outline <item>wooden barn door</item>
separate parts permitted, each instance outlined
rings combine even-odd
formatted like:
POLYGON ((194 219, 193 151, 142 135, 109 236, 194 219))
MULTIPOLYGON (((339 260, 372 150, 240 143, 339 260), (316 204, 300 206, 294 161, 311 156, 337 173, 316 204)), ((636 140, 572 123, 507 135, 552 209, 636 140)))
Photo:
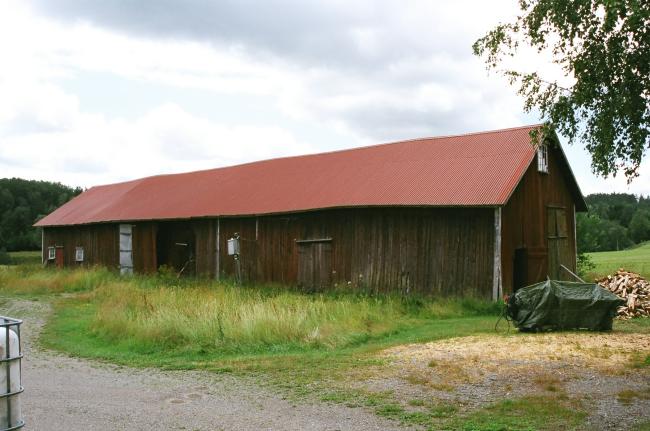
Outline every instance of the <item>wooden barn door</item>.
POLYGON ((551 279, 560 280, 570 278, 569 274, 561 268, 561 264, 570 269, 572 268, 571 257, 567 227, 567 217, 565 208, 561 207, 547 207, 547 220, 548 258, 548 275, 551 279))
POLYGON ((331 260, 331 239, 322 239, 318 240, 297 240, 298 252, 298 286, 308 291, 321 291, 329 287, 331 280, 331 273, 332 269, 331 260))
POLYGON ((62 246, 56 246, 55 249, 55 262, 57 267, 59 268, 63 268, 64 266, 65 257, 64 252, 64 247, 62 246))

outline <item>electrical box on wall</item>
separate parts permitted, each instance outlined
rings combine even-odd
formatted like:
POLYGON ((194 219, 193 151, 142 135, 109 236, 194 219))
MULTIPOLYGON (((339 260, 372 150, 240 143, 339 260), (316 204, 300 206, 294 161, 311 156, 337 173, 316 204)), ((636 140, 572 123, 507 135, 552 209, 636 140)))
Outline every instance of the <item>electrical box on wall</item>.
POLYGON ((235 237, 227 240, 227 247, 228 255, 236 255, 240 254, 240 246, 239 237, 235 237))

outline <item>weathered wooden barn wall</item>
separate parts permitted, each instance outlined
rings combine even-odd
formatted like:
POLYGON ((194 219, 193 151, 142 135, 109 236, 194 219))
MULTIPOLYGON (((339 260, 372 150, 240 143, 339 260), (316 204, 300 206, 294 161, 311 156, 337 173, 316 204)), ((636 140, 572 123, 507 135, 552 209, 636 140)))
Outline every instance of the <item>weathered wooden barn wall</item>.
MULTIPOLYGON (((138 273, 154 273, 158 270, 156 247, 157 231, 158 224, 155 222, 140 222, 132 224, 132 233, 133 237, 132 241, 133 257, 134 271, 138 273)), ((117 230, 119 225, 114 225, 117 230)))
POLYGON ((216 252, 217 236, 216 231, 217 221, 212 219, 200 220, 192 221, 196 238, 196 271, 199 276, 215 277, 216 273, 216 252))
POLYGON ((114 269, 119 267, 119 234, 117 224, 96 224, 91 225, 64 227, 48 227, 43 230, 43 238, 44 246, 42 251, 44 261, 50 263, 47 259, 48 247, 63 247, 64 259, 64 265, 68 267, 79 266, 102 265, 114 269), (84 260, 81 264, 75 261, 75 253, 76 247, 84 247, 84 260))
POLYGON ((438 295, 457 295, 490 297, 492 293, 494 230, 493 209, 372 208, 356 209, 324 210, 298 214, 259 217, 220 219, 220 272, 227 276, 235 276, 234 258, 227 255, 226 240, 238 232, 241 237, 241 259, 243 278, 247 280, 291 284, 299 283, 299 246, 296 240, 331 239, 330 262, 331 285, 349 285, 353 288, 363 287, 382 292, 392 291, 417 292, 438 295))
MULTIPOLYGON (((473 296, 489 298, 492 293, 494 230, 493 209, 395 208, 369 208, 365 209, 338 209, 272 216, 190 220, 167 222, 133 222, 133 259, 135 273, 152 273, 162 263, 160 253, 161 232, 167 232, 164 247, 175 247, 176 233, 186 242, 186 230, 194 232, 192 249, 195 261, 192 272, 199 276, 215 277, 218 267, 220 277, 234 278, 236 269, 233 257, 227 254, 227 240, 237 233, 241 236, 241 261, 242 277, 245 281, 272 282, 290 285, 299 284, 299 271, 305 272, 305 256, 310 256, 320 279, 319 289, 328 285, 348 286, 352 289, 368 289, 378 292, 398 291, 443 295, 473 296), (327 240, 312 243, 304 240, 327 240), (217 230, 220 241, 217 248, 217 230)), ((102 264, 115 269, 119 266, 118 224, 98 224, 94 225, 55 228, 46 228, 46 244, 65 246, 66 266, 74 266, 74 248, 83 246, 86 254, 85 265, 102 264)))
POLYGON ((563 264, 575 272, 576 257, 575 252, 575 228, 574 221, 575 204, 565 176, 567 171, 561 169, 559 158, 558 149, 549 148, 548 173, 538 172, 537 160, 533 161, 502 211, 502 280, 504 293, 512 292, 514 288, 544 280, 547 278, 572 280, 571 276, 565 271, 559 270, 559 264, 563 264), (515 261, 517 252, 525 267, 519 269, 523 279, 519 281, 520 286, 515 286, 515 261), (554 253, 549 253, 549 244, 561 243, 561 256, 557 259, 553 258, 554 253), (559 238, 555 233, 555 222, 566 232, 566 237, 559 238), (557 221, 551 216, 557 215, 557 221))

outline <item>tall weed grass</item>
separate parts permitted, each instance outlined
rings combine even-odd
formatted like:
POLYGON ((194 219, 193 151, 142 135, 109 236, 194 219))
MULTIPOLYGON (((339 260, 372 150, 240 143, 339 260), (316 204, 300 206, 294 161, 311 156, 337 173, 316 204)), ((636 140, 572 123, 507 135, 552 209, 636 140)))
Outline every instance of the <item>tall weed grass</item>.
POLYGON ((19 266, 0 270, 0 291, 15 294, 36 294, 86 292, 83 297, 95 310, 89 329, 94 336, 113 343, 126 342, 141 350, 185 349, 234 353, 286 351, 301 349, 326 349, 358 345, 421 324, 423 320, 491 314, 496 312, 495 304, 472 299, 456 300, 434 300, 422 297, 376 296, 346 292, 307 294, 281 286, 238 286, 230 283, 196 279, 179 280, 165 276, 139 276, 123 278, 104 269, 48 270, 37 267, 19 266))
POLYGON ((35 295, 69 293, 92 290, 107 283, 116 280, 116 275, 104 268, 82 269, 65 269, 43 268, 41 264, 30 264, 32 265, 0 266, 0 293, 24 295, 35 295))
POLYGON ((278 352, 299 349, 339 348, 356 345, 417 325, 424 319, 435 319, 492 314, 497 311, 495 304, 471 299, 435 301, 420 298, 406 299, 396 296, 372 296, 337 293, 307 294, 276 286, 243 287, 225 283, 204 282, 177 286, 151 286, 151 280, 136 280, 129 282, 116 282, 97 289, 94 293, 98 306, 93 328, 97 335, 117 341, 124 338, 134 340, 139 345, 146 348, 198 347, 206 351, 214 350, 231 353, 242 353, 261 350, 278 352))
POLYGON ((362 298, 332 298, 321 295, 308 295, 292 292, 278 292, 216 284, 204 287, 173 287, 163 286, 152 289, 142 288, 135 283, 116 283, 99 288, 95 293, 99 305, 93 328, 103 336, 118 339, 125 337, 135 339, 140 343, 171 347, 194 345, 210 350, 243 351, 274 348, 282 350, 292 347, 332 347, 351 344, 394 329, 404 313, 399 302, 389 298, 378 299, 362 298))

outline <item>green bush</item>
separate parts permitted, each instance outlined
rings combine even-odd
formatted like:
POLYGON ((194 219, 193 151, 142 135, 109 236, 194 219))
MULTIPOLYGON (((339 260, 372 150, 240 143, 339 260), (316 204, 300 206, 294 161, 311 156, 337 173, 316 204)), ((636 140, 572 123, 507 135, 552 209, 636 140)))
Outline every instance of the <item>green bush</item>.
POLYGON ((586 253, 580 252, 577 256, 577 271, 579 276, 584 279, 586 276, 596 268, 596 266, 592 259, 590 255, 586 253))

